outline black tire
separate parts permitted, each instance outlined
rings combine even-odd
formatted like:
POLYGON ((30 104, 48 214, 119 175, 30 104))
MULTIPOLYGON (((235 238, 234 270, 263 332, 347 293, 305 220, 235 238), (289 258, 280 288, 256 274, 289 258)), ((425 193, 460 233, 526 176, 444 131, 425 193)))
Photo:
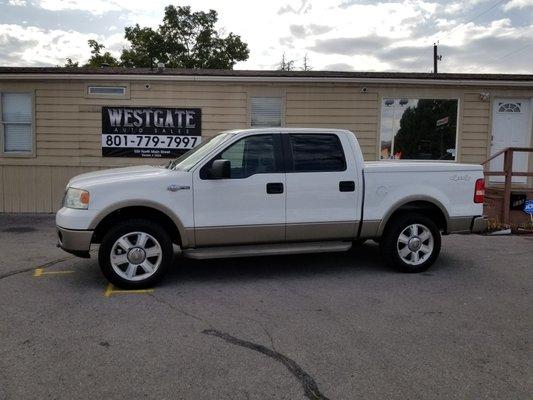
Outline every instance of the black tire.
MULTIPOLYGON (((421 214, 413 213, 401 215, 392 220, 386 229, 380 243, 380 250, 385 261, 389 266, 402 272, 413 273, 423 272, 429 268, 435 261, 440 253, 441 243, 441 234, 435 223, 429 218, 421 214), (407 228, 415 224, 419 225, 418 229, 422 226, 428 229, 432 236, 430 239, 420 240, 422 246, 428 249, 432 247, 431 251, 424 252, 423 248, 412 252, 408 245, 399 242, 400 236, 407 228), (399 253, 407 247, 406 252, 410 253, 403 258, 399 253), (419 261, 415 261, 414 257, 418 257, 419 261), (410 263, 419 263, 414 265, 410 263), (432 246, 428 246, 431 242, 432 246)), ((415 239, 418 236, 414 235, 415 239)))
MULTIPOLYGON (((143 289, 153 287, 157 282, 161 280, 171 265, 173 256, 173 246, 169 234, 160 226, 153 222, 143 219, 134 219, 119 223, 107 232, 103 238, 99 249, 98 258, 100 267, 103 274, 114 286, 124 289, 143 289), (121 276, 115 271, 111 262, 111 253, 117 241, 123 236, 135 232, 141 232, 147 234, 157 241, 160 247, 160 252, 161 258, 156 258, 156 262, 160 261, 159 265, 152 274, 141 280, 142 276, 136 277, 140 280, 128 280, 121 276)), ((148 275, 140 265, 134 270, 143 272, 148 275)), ((146 242, 155 246, 155 242, 150 239, 146 242)), ((144 259, 150 261, 149 256, 144 259)))

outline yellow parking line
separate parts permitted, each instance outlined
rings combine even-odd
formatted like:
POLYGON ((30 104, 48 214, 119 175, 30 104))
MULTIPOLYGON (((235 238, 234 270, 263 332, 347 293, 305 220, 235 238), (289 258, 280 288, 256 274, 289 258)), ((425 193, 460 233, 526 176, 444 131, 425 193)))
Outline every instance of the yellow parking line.
POLYGON ((147 289, 127 290, 123 290, 115 289, 113 285, 109 283, 106 288, 104 295, 105 297, 109 297, 113 294, 141 294, 150 293, 154 291, 154 289, 147 289))
POLYGON ((43 268, 36 268, 34 272, 34 277, 39 277, 45 275, 57 275, 74 273, 75 272, 70 270, 66 271, 47 271, 45 272, 43 268))

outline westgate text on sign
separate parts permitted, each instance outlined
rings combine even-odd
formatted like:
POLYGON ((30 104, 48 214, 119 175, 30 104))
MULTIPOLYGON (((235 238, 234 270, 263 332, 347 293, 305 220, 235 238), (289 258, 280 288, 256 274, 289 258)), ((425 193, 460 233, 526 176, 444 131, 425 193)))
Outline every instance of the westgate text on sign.
POLYGON ((128 107, 102 107, 102 155, 106 157, 131 157, 174 158, 201 143, 201 109, 195 108, 128 107))

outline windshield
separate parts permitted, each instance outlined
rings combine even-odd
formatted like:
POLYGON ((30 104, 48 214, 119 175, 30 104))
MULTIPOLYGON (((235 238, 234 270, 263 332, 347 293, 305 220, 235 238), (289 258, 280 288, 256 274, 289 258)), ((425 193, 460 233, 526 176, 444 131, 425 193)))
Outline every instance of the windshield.
POLYGON ((176 169, 181 170, 188 171, 199 161, 213 149, 229 137, 230 134, 224 133, 216 136, 202 143, 198 146, 185 153, 176 159, 170 162, 167 167, 170 169, 176 169))

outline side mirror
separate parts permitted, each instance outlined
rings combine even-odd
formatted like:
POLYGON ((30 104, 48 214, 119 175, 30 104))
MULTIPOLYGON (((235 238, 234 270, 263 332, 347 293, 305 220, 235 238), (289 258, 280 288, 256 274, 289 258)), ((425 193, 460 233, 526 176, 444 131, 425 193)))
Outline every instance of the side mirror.
POLYGON ((231 163, 229 160, 220 159, 213 161, 212 165, 209 171, 209 178, 214 179, 226 179, 231 177, 231 163))

